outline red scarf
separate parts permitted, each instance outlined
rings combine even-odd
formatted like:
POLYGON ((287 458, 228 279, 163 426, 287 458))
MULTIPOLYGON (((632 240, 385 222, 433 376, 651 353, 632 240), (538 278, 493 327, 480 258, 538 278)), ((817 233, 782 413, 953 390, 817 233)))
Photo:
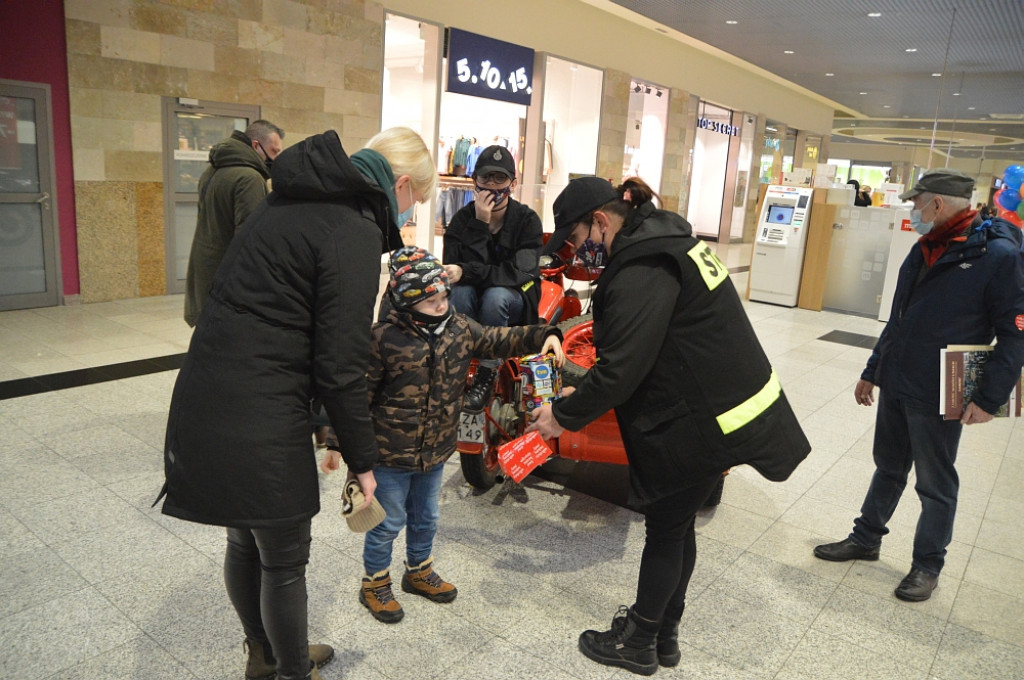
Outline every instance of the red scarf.
POLYGON ((942 225, 934 228, 931 232, 919 238, 918 242, 921 246, 926 266, 930 267, 944 254, 951 242, 964 242, 967 237, 965 233, 976 217, 978 211, 968 208, 955 215, 942 225))

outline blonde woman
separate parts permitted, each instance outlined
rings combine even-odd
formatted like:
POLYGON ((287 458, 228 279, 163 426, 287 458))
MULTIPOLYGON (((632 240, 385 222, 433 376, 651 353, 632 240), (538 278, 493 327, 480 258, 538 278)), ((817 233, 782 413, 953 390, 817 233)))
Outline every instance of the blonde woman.
POLYGON ((436 187, 436 168, 422 139, 408 128, 384 130, 349 158, 334 131, 312 136, 280 153, 272 168, 273 191, 248 219, 228 249, 198 321, 172 396, 165 445, 164 513, 185 520, 228 527, 224 583, 244 629, 248 652, 246 678, 319 679, 317 667, 334 657, 329 645, 308 645, 305 570, 309 555, 311 519, 320 509, 316 463, 310 438, 309 403, 318 397, 339 437, 350 475, 360 480, 368 504, 377 488, 372 469, 379 454, 368 409, 366 374, 370 353, 370 332, 380 272, 380 255, 400 246, 399 229, 409 212, 436 187))

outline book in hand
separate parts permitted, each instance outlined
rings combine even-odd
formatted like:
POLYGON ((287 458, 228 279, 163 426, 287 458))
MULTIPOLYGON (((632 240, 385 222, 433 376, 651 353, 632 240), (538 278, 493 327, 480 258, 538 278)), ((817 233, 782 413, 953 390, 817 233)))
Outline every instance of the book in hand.
MULTIPOLYGON (((940 412, 946 420, 958 420, 962 418, 965 406, 971 401, 974 391, 980 383, 985 364, 994 349, 993 345, 951 345, 940 351, 940 412)), ((1017 382, 1010 394, 1008 401, 994 415, 998 417, 1017 417, 1021 415, 1022 399, 1022 383, 1019 376, 1017 382)))

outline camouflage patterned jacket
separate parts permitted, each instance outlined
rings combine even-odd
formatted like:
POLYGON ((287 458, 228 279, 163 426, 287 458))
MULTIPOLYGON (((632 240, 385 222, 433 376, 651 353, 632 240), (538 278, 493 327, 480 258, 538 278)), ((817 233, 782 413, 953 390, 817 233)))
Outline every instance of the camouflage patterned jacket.
POLYGON ((455 450, 462 397, 472 358, 502 358, 539 352, 548 335, 560 333, 556 327, 543 325, 508 327, 487 327, 462 314, 453 314, 438 335, 430 342, 422 329, 414 325, 408 314, 392 309, 385 320, 373 325, 371 358, 367 376, 371 412, 380 452, 379 465, 427 471, 446 462, 455 450))

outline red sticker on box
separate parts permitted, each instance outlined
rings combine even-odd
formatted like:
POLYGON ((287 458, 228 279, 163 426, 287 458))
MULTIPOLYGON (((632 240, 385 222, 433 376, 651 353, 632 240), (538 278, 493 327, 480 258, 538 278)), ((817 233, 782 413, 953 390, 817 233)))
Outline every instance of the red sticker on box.
POLYGON ((510 477, 517 483, 521 482, 530 472, 548 459, 552 453, 538 432, 534 431, 500 446, 498 453, 499 464, 506 475, 510 477))
POLYGON ((1015 319, 1015 324, 1018 330, 1024 330, 1024 314, 1020 315, 1017 315, 1015 319))
POLYGON ((901 231, 906 231, 908 232, 913 231, 910 220, 908 219, 902 219, 900 227, 901 231))

